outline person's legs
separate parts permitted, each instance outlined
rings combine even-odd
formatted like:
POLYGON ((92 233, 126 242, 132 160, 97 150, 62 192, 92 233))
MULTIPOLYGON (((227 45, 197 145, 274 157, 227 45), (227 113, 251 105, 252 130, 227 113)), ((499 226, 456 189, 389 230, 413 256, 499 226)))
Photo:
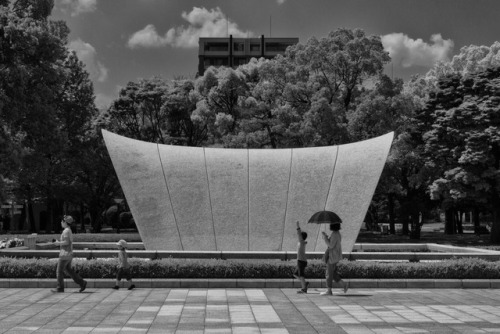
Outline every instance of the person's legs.
POLYGON ((69 260, 59 259, 58 262, 56 276, 57 274, 57 291, 62 292, 64 291, 64 269, 68 261, 69 260))
POLYGON ((85 290, 87 282, 81 278, 81 276, 77 273, 76 273, 72 267, 71 262, 72 264, 72 258, 70 258, 66 263, 64 267, 64 269, 67 273, 73 280, 76 283, 80 286, 80 291, 81 293, 84 289, 85 290))
POLYGON ((328 263, 327 266, 326 273, 326 277, 327 291, 320 293, 323 295, 330 295, 332 294, 332 290, 334 275, 334 269, 335 265, 333 264, 328 263))
POLYGON ((113 289, 117 290, 119 289, 119 285, 122 278, 123 272, 123 268, 118 268, 116 276, 115 287, 114 285, 113 289))
POLYGON ((129 283, 128 291, 129 290, 131 290, 135 288, 135 285, 133 283, 130 272, 130 268, 127 268, 126 271, 126 276, 127 280, 129 283))
POLYGON ((341 284, 344 291, 344 293, 346 293, 348 289, 348 285, 343 281, 338 273, 338 270, 337 263, 333 265, 332 272, 332 276, 334 281, 341 284))

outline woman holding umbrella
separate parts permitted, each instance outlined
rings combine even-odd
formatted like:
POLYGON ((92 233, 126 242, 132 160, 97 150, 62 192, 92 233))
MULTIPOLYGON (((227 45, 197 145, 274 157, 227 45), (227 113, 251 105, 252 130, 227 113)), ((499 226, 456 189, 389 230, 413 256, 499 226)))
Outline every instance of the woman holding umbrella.
POLYGON ((329 237, 323 230, 322 232, 324 240, 328 248, 328 255, 326 275, 327 291, 321 293, 321 295, 332 295, 333 280, 337 283, 341 284, 345 294, 348 289, 348 285, 341 278, 338 273, 337 268, 338 263, 342 258, 341 235, 339 231, 341 227, 340 221, 329 224, 332 232, 329 237))
POLYGON ((310 218, 308 223, 325 224, 329 224, 332 232, 329 237, 323 230, 322 232, 323 238, 328 248, 325 254, 325 261, 327 265, 326 275, 327 291, 321 293, 321 295, 332 295, 333 279, 337 283, 341 284, 345 294, 348 289, 348 284, 342 280, 337 271, 337 264, 342 258, 341 236, 340 231, 342 221, 338 215, 331 211, 318 211, 310 218))

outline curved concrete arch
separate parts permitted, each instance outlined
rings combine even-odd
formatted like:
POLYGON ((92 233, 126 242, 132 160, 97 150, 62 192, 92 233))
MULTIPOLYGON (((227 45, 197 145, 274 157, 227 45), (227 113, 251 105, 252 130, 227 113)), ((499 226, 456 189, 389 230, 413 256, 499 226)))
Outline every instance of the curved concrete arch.
POLYGON ((304 230, 309 233, 307 251, 323 251, 326 247, 320 237, 320 232, 328 227, 304 224, 314 212, 325 209, 335 211, 343 220, 343 252, 351 251, 383 169, 393 138, 392 133, 368 140, 344 145, 323 147, 287 149, 228 149, 191 147, 155 144, 134 140, 103 130, 103 136, 116 172, 146 249, 157 250, 294 251, 297 245, 295 222, 300 221, 304 230))

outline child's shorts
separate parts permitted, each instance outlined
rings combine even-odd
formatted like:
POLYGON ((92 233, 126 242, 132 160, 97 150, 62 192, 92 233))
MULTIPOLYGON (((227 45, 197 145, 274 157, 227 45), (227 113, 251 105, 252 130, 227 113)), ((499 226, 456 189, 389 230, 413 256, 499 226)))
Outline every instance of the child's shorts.
POLYGON ((297 260, 297 266, 294 272, 294 275, 298 277, 305 277, 305 269, 307 265, 307 261, 297 260))
POLYGON ((131 280, 131 277, 130 272, 128 268, 118 268, 118 270, 116 276, 116 280, 120 281, 123 277, 124 278, 129 281, 131 280))

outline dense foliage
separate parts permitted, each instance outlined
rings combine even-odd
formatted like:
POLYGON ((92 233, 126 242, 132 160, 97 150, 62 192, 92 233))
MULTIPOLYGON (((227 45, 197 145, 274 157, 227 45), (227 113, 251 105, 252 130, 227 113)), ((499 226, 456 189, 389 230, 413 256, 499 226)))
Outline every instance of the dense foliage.
MULTIPOLYGON (((131 272, 133 278, 252 278, 256 279, 291 278, 296 265, 294 261, 266 260, 227 260, 205 259, 171 259, 149 260, 130 258, 131 272)), ((454 259, 445 261, 412 263, 406 262, 393 263, 353 261, 342 260, 339 264, 339 273, 343 278, 399 279, 500 279, 500 263, 476 259, 454 259)), ((16 258, 0 258, 0 278, 55 278, 56 273, 57 259, 17 259, 16 258)), ((102 278, 115 279, 117 263, 116 259, 97 259, 93 260, 75 259, 72 264, 84 278, 102 278)), ((310 260, 306 269, 305 276, 311 279, 321 279, 325 277, 325 265, 319 260, 310 260)))

